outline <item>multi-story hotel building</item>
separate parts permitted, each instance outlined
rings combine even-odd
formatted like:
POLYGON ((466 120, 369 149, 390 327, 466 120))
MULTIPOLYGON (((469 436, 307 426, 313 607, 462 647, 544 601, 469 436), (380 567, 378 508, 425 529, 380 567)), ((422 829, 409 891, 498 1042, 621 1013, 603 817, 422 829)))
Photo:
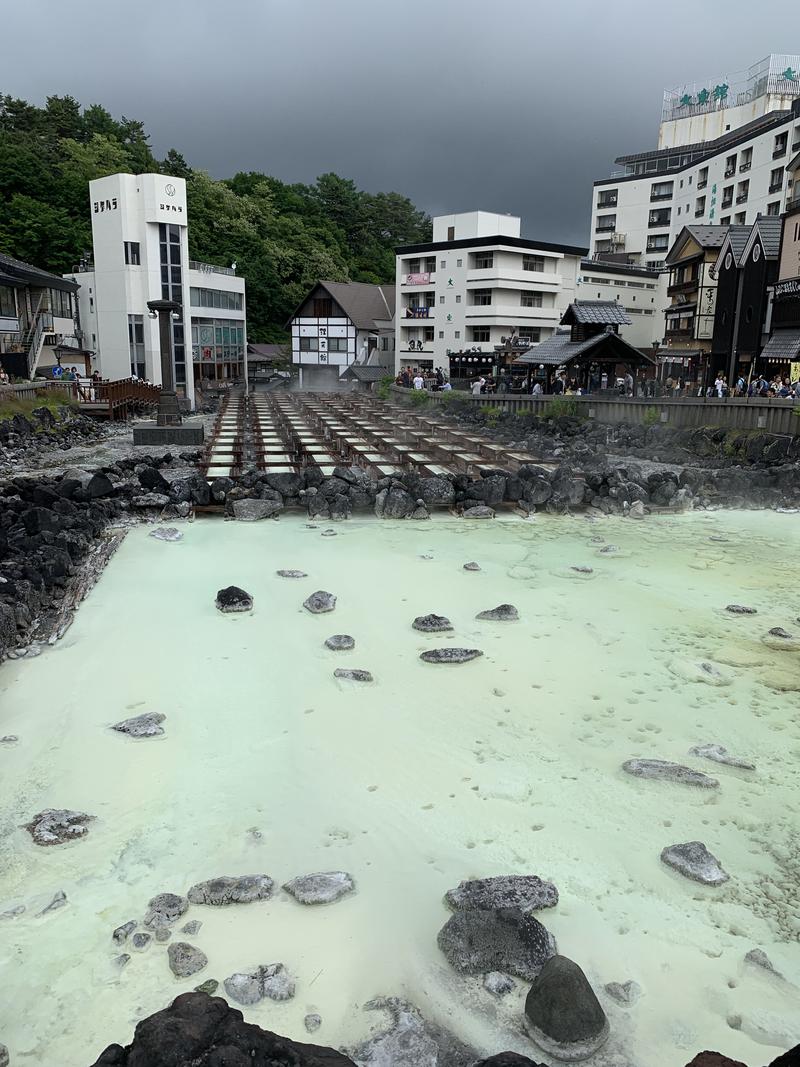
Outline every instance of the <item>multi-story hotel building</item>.
POLYGON ((237 378, 244 374, 246 346, 245 283, 233 268, 189 261, 186 180, 158 174, 117 174, 90 181, 89 195, 92 218, 93 260, 68 276, 77 283, 80 316, 85 346, 95 351, 95 364, 104 378, 112 380, 135 376, 161 384, 158 322, 148 314, 147 302, 167 298, 182 306, 172 322, 176 388, 192 404, 196 382, 237 378))
POLYGON ((628 343, 641 350, 651 353, 661 342, 663 327, 663 299, 660 289, 658 272, 632 264, 585 259, 581 261, 576 294, 581 301, 615 301, 627 314, 629 321, 618 325, 618 330, 628 343))
MULTIPOLYGON (((591 223, 591 252, 594 259, 601 254, 657 270, 663 268, 666 254, 685 225, 710 226, 751 225, 758 215, 779 215, 792 195, 792 177, 786 165, 800 148, 800 55, 770 55, 740 74, 710 78, 700 83, 665 91, 657 147, 616 158, 621 168, 609 177, 594 182, 591 223)), ((661 307, 666 306, 666 278, 661 281, 661 307)))
POLYGON ((587 253, 585 248, 537 241, 520 237, 520 217, 478 211, 433 218, 433 242, 397 248, 396 270, 395 367, 441 368, 455 377, 461 377, 464 358, 471 360, 470 374, 496 362, 495 347, 512 333, 535 344, 552 334, 576 294, 576 281, 581 257, 587 253))

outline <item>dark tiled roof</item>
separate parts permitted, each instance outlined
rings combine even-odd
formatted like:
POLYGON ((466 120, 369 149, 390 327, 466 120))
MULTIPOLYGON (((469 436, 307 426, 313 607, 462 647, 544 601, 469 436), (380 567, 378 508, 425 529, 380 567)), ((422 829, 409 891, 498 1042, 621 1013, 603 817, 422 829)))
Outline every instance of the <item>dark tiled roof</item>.
POLYGON ((764 255, 768 258, 777 258, 779 253, 783 222, 779 216, 767 216, 759 214, 754 224, 760 237, 764 255))
POLYGON ((721 248, 728 234, 730 227, 726 226, 716 226, 694 225, 684 227, 677 235, 665 258, 665 263, 669 265, 679 262, 683 259, 696 257, 700 253, 693 253, 690 257, 676 255, 677 249, 682 248, 685 243, 687 234, 692 237, 702 250, 711 250, 721 248))
POLYGON ((556 330, 553 335, 516 358, 515 363, 555 366, 568 363, 576 358, 590 353, 601 346, 609 344, 616 349, 619 361, 631 360, 641 364, 653 361, 651 358, 616 334, 604 332, 580 342, 571 342, 569 330, 556 330))
POLYGON ((603 300, 576 300, 570 304, 561 320, 562 324, 574 323, 583 324, 631 324, 632 321, 623 307, 617 301, 603 300))
POLYGON ((797 361, 800 354, 800 329, 778 329, 773 333, 762 352, 762 358, 788 362, 797 361))
POLYGON ((282 357, 285 345, 274 343, 248 343, 247 348, 248 354, 261 359, 272 359, 282 357))
POLYGON ((35 286, 53 288, 64 291, 75 292, 79 288, 77 283, 43 270, 35 266, 0 252, 0 270, 12 283, 21 284, 30 284, 35 286))
POLYGON ((738 261, 748 241, 751 230, 751 226, 741 225, 731 225, 728 231, 728 237, 730 245, 734 258, 738 261))
POLYGON ((357 328, 363 330, 378 330, 377 323, 390 321, 394 317, 395 297, 395 285, 379 285, 370 283, 350 282, 339 282, 320 280, 306 296, 292 315, 287 325, 297 316, 313 291, 319 286, 326 290, 357 328))
POLYGON ((542 251, 560 252, 566 255, 574 255, 585 256, 589 250, 586 246, 575 246, 549 242, 538 241, 527 238, 496 235, 426 243, 396 247, 395 251, 399 256, 441 250, 475 247, 504 246, 531 252, 542 251))
POLYGON ((379 381, 385 377, 390 376, 394 377, 392 370, 388 367, 382 366, 351 364, 341 373, 340 378, 354 379, 363 382, 370 382, 379 381))

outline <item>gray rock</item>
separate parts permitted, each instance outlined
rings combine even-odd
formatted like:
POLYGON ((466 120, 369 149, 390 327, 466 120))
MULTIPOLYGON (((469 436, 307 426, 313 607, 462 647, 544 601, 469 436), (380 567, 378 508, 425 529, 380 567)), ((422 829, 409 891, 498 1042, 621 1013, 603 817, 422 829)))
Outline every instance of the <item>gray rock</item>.
POLYGON ((463 569, 467 571, 474 572, 482 570, 477 562, 471 561, 473 562, 468 562, 463 565, 463 569))
POLYGON ((118 970, 122 970, 127 964, 131 958, 130 954, 124 953, 113 957, 112 961, 112 965, 116 967, 118 970))
POLYGON ((189 936, 193 936, 197 934, 202 926, 202 922, 198 920, 191 920, 182 926, 180 932, 189 936))
POLYGON ((4 1045, 0 1043, 0 1067, 9 1067, 10 1059, 8 1048, 4 1045))
POLYGON ((232 613, 247 612, 253 610, 254 601, 252 596, 241 588, 234 586, 230 586, 219 591, 216 598, 215 605, 220 612, 227 613, 232 613))
POLYGON ((169 941, 172 935, 172 931, 166 926, 161 926, 156 928, 155 933, 155 938, 157 942, 162 943, 169 941))
POLYGON ((351 875, 341 871, 315 873, 298 877, 284 884, 282 888, 301 904, 309 905, 328 904, 336 901, 355 890, 355 884, 351 875))
POLYGON ((763 969, 779 978, 783 978, 782 973, 777 970, 765 952, 760 947, 747 952, 744 957, 745 962, 750 963, 763 969))
POLYGON ((665 847, 661 853, 661 860, 668 866, 690 879, 706 885, 721 885, 729 880, 729 876, 723 869, 716 858, 710 853, 702 842, 693 841, 665 847))
POLYGON ((446 904, 454 910, 459 910, 467 908, 490 909, 515 907, 524 912, 556 906, 558 902, 558 891, 555 885, 534 875, 507 875, 462 881, 457 888, 448 891, 445 897, 446 904))
POLYGON ((235 519, 239 521, 258 521, 273 517, 283 510, 282 503, 269 499, 242 499, 233 501, 232 508, 235 519))
POLYGON ((113 730, 124 733, 135 738, 145 738, 163 735, 165 731, 160 724, 167 718, 164 714, 156 712, 150 712, 120 721, 112 726, 113 730))
POLYGON ((275 1001, 283 1001, 293 998, 295 991, 295 983, 282 963, 259 966, 254 972, 248 973, 237 972, 224 981, 225 990, 232 999, 243 1005, 253 1005, 266 997, 275 1001))
POLYGON ((0 920, 8 920, 16 918, 26 911, 25 905, 20 904, 12 907, 0 913, 0 920))
POLYGON ((298 579, 308 577, 307 573, 300 570, 290 569, 282 569, 276 571, 276 574, 281 577, 294 579, 298 579))
POLYGON ((491 519, 495 517, 495 512, 491 507, 484 505, 478 505, 463 509, 462 518, 478 520, 483 519, 491 519))
POLYGON ((717 788, 719 784, 718 780, 712 778, 701 772, 685 766, 668 761, 653 759, 631 759, 622 764, 622 769, 629 774, 646 779, 661 779, 704 788, 717 788))
POLYGON ((319 1029, 322 1023, 321 1015, 314 1013, 309 1013, 304 1018, 304 1027, 308 1033, 314 1033, 319 1029))
POLYGON ((757 609, 739 604, 730 604, 726 606, 725 610, 730 613, 740 615, 752 615, 757 614, 757 609))
POLYGON ((38 914, 38 916, 42 916, 46 914, 59 909, 66 905, 68 902, 66 894, 61 889, 54 894, 51 900, 38 914))
POLYGON ((137 924, 135 920, 131 920, 126 923, 116 928, 112 934, 112 939, 116 945, 120 945, 126 942, 131 933, 135 930, 137 924))
POLYGON ((753 763, 731 755, 724 746, 712 743, 708 743, 695 746, 689 750, 689 754, 705 758, 720 764, 748 770, 755 770, 755 766, 753 763))
POLYGON ((793 635, 781 627, 773 627, 768 632, 769 636, 786 640, 794 638, 793 635))
POLYGON ((482 650, 450 647, 431 650, 421 653, 420 659, 427 663, 442 664, 455 664, 464 663, 477 658, 483 655, 482 650))
POLYGON ((546 1053, 558 1059, 572 1061, 585 1059, 594 1054, 607 1040, 609 1033, 608 1020, 586 976, 577 964, 565 957, 557 955, 547 961, 534 981, 525 1002, 525 1027, 532 1038, 546 1053))
POLYGON ((41 846, 53 846, 80 839, 88 833, 87 823, 93 821, 95 817, 87 814, 66 809, 46 809, 33 817, 32 821, 24 827, 31 835, 35 844, 41 846))
POLYGON ((17 743, 19 739, 17 735, 5 735, 0 738, 0 744, 8 746, 11 746, 17 743))
POLYGON ((188 892, 188 899, 190 903, 220 906, 266 900, 272 896, 275 882, 266 874, 257 875, 232 877, 222 876, 193 885, 188 892))
POLYGON ((153 508, 163 508, 171 502, 169 496, 163 493, 150 492, 134 496, 130 502, 132 507, 140 509, 153 508))
POLYGON ((163 893, 155 896, 148 902, 148 909, 145 915, 144 924, 152 929, 162 926, 168 926, 173 924, 188 910, 188 901, 186 897, 171 893, 163 893))
POLYGON ((174 942, 169 945, 167 952, 170 969, 176 977, 181 978, 189 977, 203 969, 209 963, 206 955, 199 949, 185 942, 174 942))
POLYGON ((512 977, 501 972, 493 971, 484 975, 483 986, 489 993, 496 997, 500 998, 506 995, 516 987, 516 983, 512 977))
POLYGON ((219 982, 214 979, 208 979, 194 988, 194 991, 204 993, 212 997, 216 992, 219 986, 219 982))
POLYGON ((374 680, 371 672, 363 669, 341 668, 334 669, 334 677, 339 679, 359 682, 364 683, 369 683, 374 680))
POLYGON ((583 565, 571 565, 569 569, 574 572, 580 574, 587 574, 585 575, 593 574, 594 572, 593 568, 583 565))
POLYGON ((449 506, 455 502, 455 488, 452 481, 447 478, 439 476, 420 478, 417 487, 418 494, 427 507, 434 506, 449 506))
POLYGON ((469 909, 455 912, 439 932, 437 940, 439 947, 452 966, 460 973, 481 974, 495 970, 516 975, 524 979, 531 979, 537 975, 542 966, 556 951, 555 939, 534 916, 517 908, 491 910, 469 909))
POLYGON ((628 513, 629 518, 641 520, 645 518, 646 513, 644 505, 641 500, 635 500, 630 506, 628 513))
POLYGON ((331 612, 335 609, 337 600, 336 596, 326 591, 318 590, 310 595, 303 603, 303 607, 311 613, 316 614, 331 612))
POLYGON ((501 604, 495 608, 486 610, 481 612, 476 615, 476 619, 480 620, 497 621, 515 621, 519 619, 519 614, 517 608, 510 604, 501 604))
POLYGON ((337 536, 337 531, 331 529, 327 529, 321 532, 321 536, 326 537, 333 537, 337 536))
POLYGON ((143 951, 148 948, 151 942, 151 934, 144 932, 137 932, 132 937, 131 942, 134 948, 138 951, 143 951))
POLYGON ((618 546, 613 544, 609 544, 600 548, 598 551, 601 554, 608 555, 617 554, 619 551, 618 546))
POLYGON ((412 627, 417 630, 428 633, 451 631, 453 630, 452 624, 448 618, 434 614, 427 614, 429 615, 419 616, 414 619, 412 623, 412 627))
POLYGON ((640 986, 635 981, 629 980, 624 983, 613 982, 607 983, 604 987, 606 993, 619 1003, 623 1005, 629 1005, 635 1003, 641 995, 642 991, 640 986))
POLYGON ((174 527, 157 527, 149 532, 149 536, 155 539, 172 543, 177 542, 183 539, 183 533, 174 527))
POLYGON ((328 649, 336 651, 347 651, 352 650, 355 646, 355 642, 353 636, 342 634, 336 634, 326 639, 324 643, 328 649))
POLYGON ((375 513, 379 518, 392 519, 403 519, 412 515, 416 508, 416 500, 404 489, 398 485, 393 484, 378 492, 375 501, 375 513))
POLYGON ((377 998, 364 1004, 367 1010, 383 1010, 390 1014, 389 1026, 346 1053, 361 1067, 472 1067, 478 1054, 442 1027, 425 1019, 415 1006, 398 998, 377 998))

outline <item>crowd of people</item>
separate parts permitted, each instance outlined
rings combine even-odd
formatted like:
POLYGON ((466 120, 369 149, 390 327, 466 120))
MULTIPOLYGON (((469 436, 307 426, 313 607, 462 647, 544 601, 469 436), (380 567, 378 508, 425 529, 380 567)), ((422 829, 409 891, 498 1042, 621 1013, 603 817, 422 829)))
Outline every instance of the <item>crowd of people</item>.
POLYGON ((756 397, 790 399, 800 399, 800 379, 792 382, 788 376, 773 375, 769 380, 763 375, 754 376, 748 381, 742 376, 738 377, 732 388, 729 384, 725 372, 719 371, 713 384, 706 391, 706 395, 710 397, 715 396, 721 398, 729 396, 740 397, 756 397))
POLYGON ((450 391, 452 387, 442 368, 438 368, 434 371, 430 369, 404 367, 396 377, 395 384, 406 388, 417 390, 428 389, 432 391, 450 391))

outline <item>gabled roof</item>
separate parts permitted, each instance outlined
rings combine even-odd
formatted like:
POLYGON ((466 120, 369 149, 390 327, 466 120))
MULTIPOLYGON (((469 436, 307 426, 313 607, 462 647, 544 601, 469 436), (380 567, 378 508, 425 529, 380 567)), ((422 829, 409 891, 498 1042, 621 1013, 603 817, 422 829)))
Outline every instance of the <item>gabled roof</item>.
POLYGON ((371 365, 366 365, 354 363, 347 366, 344 371, 340 374, 340 379, 356 380, 363 382, 370 382, 379 381, 385 377, 389 376, 394 377, 393 372, 390 367, 371 365))
POLYGON ((729 226, 715 226, 693 225, 684 226, 675 239, 665 258, 665 264, 677 263, 682 257, 678 253, 685 245, 688 239, 693 239, 703 252, 720 248, 724 241, 728 231, 729 226))
POLYGON ((43 270, 35 266, 0 252, 0 272, 7 284, 16 285, 31 285, 44 288, 55 288, 63 291, 76 292, 79 287, 77 283, 43 270))
POLYGON ((631 324, 632 321, 625 310, 618 301, 602 300, 575 300, 568 307, 561 319, 563 325, 579 324, 631 324))
POLYGON ((772 361, 787 362, 793 362, 797 360, 800 353, 800 329, 776 329, 765 346, 761 354, 761 358, 772 361))
POLYGON ((317 287, 322 287, 342 309, 358 330, 377 330, 379 321, 389 321, 394 317, 395 299, 395 287, 391 285, 378 285, 370 283, 352 282, 339 282, 320 280, 306 295, 288 321, 287 328, 317 287))
POLYGON ((737 266, 741 265, 740 258, 746 245, 752 229, 751 226, 735 225, 728 227, 728 231, 722 244, 714 267, 717 272, 721 269, 726 255, 730 251, 737 266))
POLYGON ((760 242, 764 256, 767 260, 776 260, 779 254, 783 223, 781 216, 767 216, 759 214, 752 226, 750 234, 741 254, 741 265, 748 259, 757 238, 760 242))
POLYGON ((618 361, 635 363, 640 365, 652 362, 652 358, 633 346, 623 338, 612 332, 603 332, 583 341, 571 342, 569 330, 556 330, 550 337, 516 358, 516 363, 556 366, 569 363, 579 357, 588 356, 595 358, 614 358, 618 361), (608 352, 600 352, 605 348, 608 352))

